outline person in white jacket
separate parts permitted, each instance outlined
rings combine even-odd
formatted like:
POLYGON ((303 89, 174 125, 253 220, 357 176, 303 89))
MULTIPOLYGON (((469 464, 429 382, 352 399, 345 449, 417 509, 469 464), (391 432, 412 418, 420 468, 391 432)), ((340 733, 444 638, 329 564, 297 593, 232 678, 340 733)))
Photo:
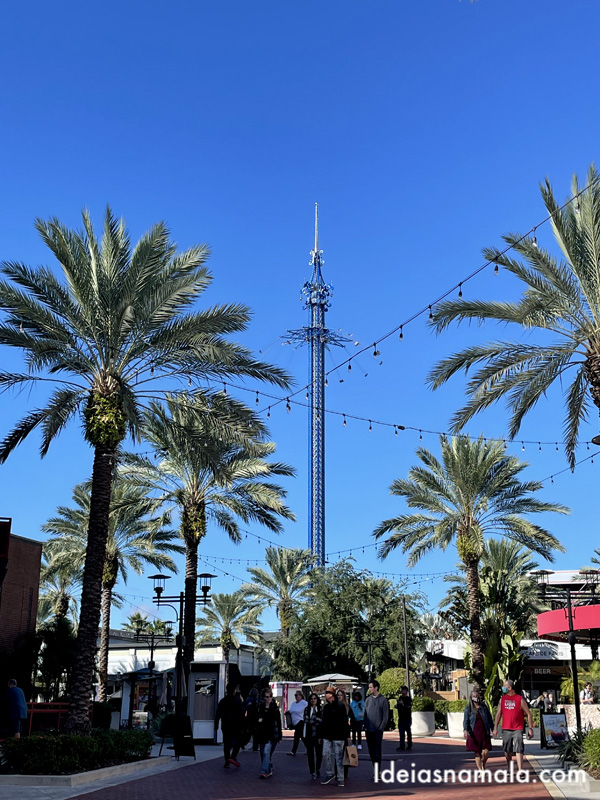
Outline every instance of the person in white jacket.
POLYGON ((289 711, 291 716, 292 726, 294 730, 294 737, 292 749, 288 754, 290 756, 295 756, 300 742, 303 736, 304 722, 304 711, 308 704, 303 695, 302 690, 297 690, 295 694, 295 702, 291 704, 289 711))

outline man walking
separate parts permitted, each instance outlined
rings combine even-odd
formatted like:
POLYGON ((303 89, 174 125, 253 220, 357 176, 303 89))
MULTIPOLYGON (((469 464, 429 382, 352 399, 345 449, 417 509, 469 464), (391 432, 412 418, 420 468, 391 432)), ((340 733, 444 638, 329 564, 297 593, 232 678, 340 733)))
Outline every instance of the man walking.
POLYGON ((369 684, 369 693, 365 702, 364 720, 365 735, 371 760, 374 768, 374 779, 378 781, 382 755, 382 746, 383 734, 387 726, 389 718, 389 704, 387 698, 379 693, 380 683, 376 680, 372 680, 369 684))
POLYGON ((499 705, 495 720, 495 726, 491 736, 496 737, 500 721, 502 721, 502 732, 503 748, 508 767, 515 754, 518 770, 522 771, 524 750, 523 733, 525 715, 527 715, 529 730, 529 738, 533 738, 533 719, 531 711, 523 697, 514 691, 514 681, 509 679, 505 681, 502 689, 503 695, 499 705))
POLYGON ((243 703, 240 696, 235 693, 235 686, 231 684, 227 688, 227 693, 218 704, 214 724, 215 738, 220 721, 223 736, 224 768, 228 768, 232 765, 238 768, 240 767, 237 757, 242 743, 244 715, 243 703))
POLYGON ((399 741, 399 746, 397 750, 402 751, 406 749, 411 751, 412 747, 412 699, 410 696, 408 686, 402 686, 401 690, 401 694, 397 701, 399 741))
POLYGON ((10 679, 8 682, 8 687, 6 695, 7 707, 7 712, 9 723, 9 732, 16 739, 20 739, 21 731, 22 721, 27 719, 27 705, 25 696, 21 688, 18 687, 16 679, 10 679))
POLYGON ((308 705, 301 690, 295 691, 295 702, 291 704, 289 711, 291 716, 292 726, 294 730, 294 736, 292 750, 287 754, 290 756, 295 756, 300 742, 303 736, 304 722, 304 711, 308 705))

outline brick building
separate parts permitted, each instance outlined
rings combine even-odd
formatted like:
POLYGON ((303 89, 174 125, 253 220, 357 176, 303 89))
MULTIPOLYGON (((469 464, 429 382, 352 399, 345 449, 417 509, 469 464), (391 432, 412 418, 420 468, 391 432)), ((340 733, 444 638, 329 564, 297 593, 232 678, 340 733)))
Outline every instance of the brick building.
POLYGON ((35 633, 38 602, 42 548, 42 542, 11 534, 9 548, 7 569, 2 588, 0 603, 0 680, 4 681, 9 675, 17 678, 24 689, 29 684, 31 673, 29 650, 26 644, 27 634, 35 633))

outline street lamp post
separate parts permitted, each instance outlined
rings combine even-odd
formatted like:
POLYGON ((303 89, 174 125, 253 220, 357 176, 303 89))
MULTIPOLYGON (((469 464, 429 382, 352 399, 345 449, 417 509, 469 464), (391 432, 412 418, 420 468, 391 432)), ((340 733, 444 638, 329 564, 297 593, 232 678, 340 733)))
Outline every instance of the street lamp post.
MULTIPOLYGON (((158 642, 171 640, 173 638, 172 633, 158 634, 154 631, 148 632, 139 626, 136 631, 136 642, 144 642, 150 647, 150 659, 148 663, 149 675, 149 693, 148 700, 149 706, 152 699, 153 685, 153 673, 155 665, 154 656, 155 647, 158 642)), ((149 729, 150 723, 150 715, 148 715, 148 720, 147 724, 149 729)), ((154 700, 156 695, 154 683, 154 700)), ((166 622, 165 625, 171 624, 170 622, 166 622)), ((131 718, 131 710, 130 715, 131 718)))
MULTIPOLYGON (((182 714, 185 710, 183 706, 183 651, 185 644, 185 639, 183 631, 185 603, 185 591, 180 592, 179 595, 164 596, 165 583, 170 577, 159 573, 148 578, 153 581, 155 596, 155 603, 158 607, 163 606, 168 606, 174 611, 178 625, 178 634, 176 638, 177 651, 176 662, 176 712, 182 714)), ((217 576, 207 573, 203 573, 197 576, 201 583, 201 596, 195 599, 197 604, 206 605, 211 601, 210 591, 212 579, 217 576)))

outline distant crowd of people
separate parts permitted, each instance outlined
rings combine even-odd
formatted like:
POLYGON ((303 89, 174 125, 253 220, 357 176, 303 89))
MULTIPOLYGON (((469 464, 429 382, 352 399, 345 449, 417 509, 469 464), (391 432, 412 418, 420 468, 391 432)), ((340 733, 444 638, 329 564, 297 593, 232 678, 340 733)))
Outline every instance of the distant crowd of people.
MULTIPOLYGON (((349 772, 349 763, 344 763, 350 744, 361 750, 363 731, 374 771, 381 765, 383 734, 389 724, 390 710, 388 699, 380 693, 378 681, 372 680, 366 699, 359 690, 353 692, 351 701, 344 689, 327 686, 324 695, 324 703, 315 692, 307 700, 299 689, 288 711, 289 725, 294 731, 292 746, 287 755, 295 757, 301 742, 305 746, 308 757, 308 769, 311 780, 320 780, 323 785, 330 784, 335 780, 338 786, 343 786, 349 772)), ((260 778, 267 779, 273 775, 272 755, 283 736, 281 713, 270 688, 263 689, 260 695, 257 689, 252 689, 245 701, 235 686, 228 686, 226 695, 218 704, 215 720, 215 736, 220 724, 223 737, 224 768, 239 767, 238 753, 252 743, 252 749, 260 752, 261 767, 260 778)), ((402 701, 403 729, 409 750, 412 745, 410 730, 411 699, 405 686, 402 701)), ((401 732, 401 747, 406 746, 401 732)))

